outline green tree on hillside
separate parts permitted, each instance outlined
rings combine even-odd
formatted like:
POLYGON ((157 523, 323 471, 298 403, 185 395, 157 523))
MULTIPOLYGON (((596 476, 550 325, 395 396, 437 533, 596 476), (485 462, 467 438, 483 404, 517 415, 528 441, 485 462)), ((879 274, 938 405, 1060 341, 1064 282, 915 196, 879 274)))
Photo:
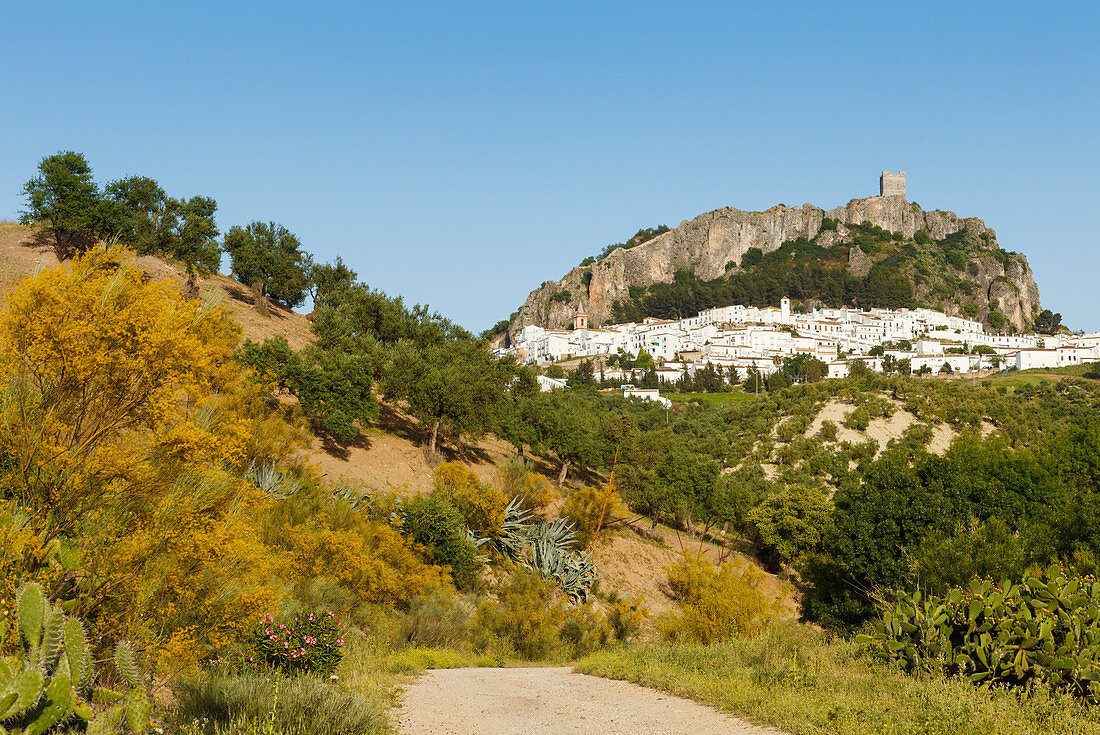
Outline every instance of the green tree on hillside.
POLYGON ((525 446, 537 453, 552 452, 559 462, 558 485, 564 484, 571 469, 593 467, 599 463, 602 457, 600 413, 597 409, 599 399, 593 399, 591 394, 579 394, 574 391, 555 391, 546 393, 536 393, 515 403, 512 417, 500 429, 501 434, 522 453, 525 446))
POLYGON ((43 158, 38 167, 39 175, 25 182, 23 189, 28 207, 21 213, 21 221, 26 224, 45 222, 54 239, 54 249, 60 261, 71 258, 87 250, 95 241, 102 226, 103 210, 98 188, 93 179, 91 167, 82 154, 68 151, 43 158))
POLYGON ((129 246, 136 252, 143 255, 163 253, 169 251, 173 220, 168 211, 169 196, 154 179, 140 176, 132 176, 111 182, 105 187, 103 199, 105 208, 109 211, 108 222, 109 236, 129 246))
POLYGON ((760 540, 766 549, 774 553, 781 562, 788 564, 815 550, 829 521, 831 506, 826 495, 821 489, 796 485, 789 487, 770 497, 753 510, 748 517, 759 532, 760 540))
POLYGON ((320 296, 313 315, 313 331, 317 336, 319 345, 327 349, 341 349, 348 352, 368 351, 377 343, 386 344, 406 340, 419 347, 438 345, 454 340, 468 340, 472 336, 465 330, 423 304, 407 307, 400 296, 391 297, 362 283, 356 283, 318 292, 320 296))
POLYGON ((516 367, 512 361, 495 359, 480 344, 464 340, 454 341, 420 347, 410 341, 403 341, 391 346, 382 381, 383 395, 388 400, 403 400, 423 425, 430 426, 429 452, 434 452, 441 430, 456 442, 465 436, 477 436, 498 423, 497 412, 516 374, 516 367))
POLYGON ((678 435, 671 429, 659 429, 634 436, 622 453, 617 471, 618 482, 624 497, 635 510, 649 516, 655 525, 663 517, 670 517, 690 528, 696 516, 708 522, 731 520, 737 509, 724 507, 726 502, 734 502, 732 496, 719 497, 718 490, 729 491, 729 486, 719 487, 719 468, 713 458, 694 450, 692 438, 678 435))
POLYGON ((216 239, 219 233, 215 223, 214 215, 217 206, 214 198, 195 196, 187 200, 179 199, 169 200, 168 209, 172 228, 166 254, 180 261, 188 274, 187 292, 189 296, 197 295, 196 278, 215 272, 220 264, 221 249, 216 239))
POLYGON ((267 223, 255 221, 244 227, 234 226, 225 234, 224 249, 230 255, 233 272, 238 280, 245 285, 255 287, 262 299, 271 298, 288 308, 293 308, 302 304, 308 291, 309 276, 306 270, 308 263, 299 239, 284 226, 274 222, 267 223))
POLYGON ((248 339, 237 352, 238 359, 291 393, 297 398, 303 410, 319 428, 340 441, 351 441, 359 436, 360 428, 379 413, 371 388, 377 369, 372 356, 325 350, 310 346, 297 353, 290 348, 285 337, 275 337, 259 344, 248 339))
POLYGON ((214 217, 217 206, 213 198, 196 196, 186 199, 171 199, 155 180, 147 177, 133 176, 112 182, 105 188, 102 203, 102 224, 104 235, 127 245, 139 253, 161 255, 179 260, 188 274, 187 293, 191 296, 197 295, 196 278, 214 273, 220 264, 221 248, 216 239, 219 233, 214 217))
POLYGON ((1059 313, 1052 312, 1050 309, 1043 309, 1035 319, 1033 327, 1036 333, 1052 335, 1058 332, 1062 327, 1061 320, 1063 316, 1059 313))
POLYGON ((309 292, 315 303, 319 302, 330 296, 340 289, 352 287, 356 283, 357 273, 345 264, 339 256, 331 263, 313 263, 311 258, 307 256, 308 262, 308 286, 309 292))

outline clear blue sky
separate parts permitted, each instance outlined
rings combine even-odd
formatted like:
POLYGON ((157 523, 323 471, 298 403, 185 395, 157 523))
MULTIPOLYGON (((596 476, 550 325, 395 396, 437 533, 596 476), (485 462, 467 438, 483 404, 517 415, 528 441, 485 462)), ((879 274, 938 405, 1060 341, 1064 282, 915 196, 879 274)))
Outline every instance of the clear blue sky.
POLYGON ((173 195, 213 195, 221 229, 255 219, 279 221, 322 261, 341 255, 370 285, 434 307, 475 331, 508 316, 533 288, 641 227, 680 221, 721 206, 761 210, 779 202, 830 207, 876 192, 879 171, 906 169, 911 201, 986 219, 1004 247, 1028 255, 1045 304, 1075 329, 1100 330, 1100 10, 1091 2, 666 3, 268 2, 5 3, 0 10, 0 218, 15 218, 23 205, 19 190, 42 156, 70 148, 87 155, 100 182, 135 172, 155 178, 173 195))

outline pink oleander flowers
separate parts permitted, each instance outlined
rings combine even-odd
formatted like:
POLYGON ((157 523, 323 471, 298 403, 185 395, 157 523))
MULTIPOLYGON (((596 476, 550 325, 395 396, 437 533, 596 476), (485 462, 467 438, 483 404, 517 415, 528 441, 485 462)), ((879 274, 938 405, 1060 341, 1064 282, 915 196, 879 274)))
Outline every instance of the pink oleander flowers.
POLYGON ((266 615, 258 619, 247 640, 251 650, 246 659, 249 664, 265 668, 274 668, 287 673, 316 673, 331 675, 338 665, 342 656, 345 626, 337 621, 332 611, 328 611, 296 616, 287 622, 279 622, 271 615, 266 615))

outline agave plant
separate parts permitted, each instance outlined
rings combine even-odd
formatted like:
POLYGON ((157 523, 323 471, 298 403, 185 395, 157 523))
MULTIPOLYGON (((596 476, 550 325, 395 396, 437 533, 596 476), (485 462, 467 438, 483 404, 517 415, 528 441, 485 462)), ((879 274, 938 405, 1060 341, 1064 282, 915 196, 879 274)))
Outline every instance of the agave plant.
POLYGON ((297 492, 300 488, 300 483, 292 476, 277 469, 274 464, 263 464, 258 467, 254 466, 246 473, 245 478, 252 483, 267 496, 277 498, 286 498, 297 492))
POLYGON ((563 591, 575 602, 583 602, 597 577, 595 564, 590 552, 578 552, 574 550, 577 542, 577 536, 571 523, 562 518, 534 523, 528 522, 532 514, 523 507, 520 498, 514 498, 505 509, 505 520, 496 539, 497 548, 505 556, 520 565, 539 572, 545 578, 557 582, 563 591))

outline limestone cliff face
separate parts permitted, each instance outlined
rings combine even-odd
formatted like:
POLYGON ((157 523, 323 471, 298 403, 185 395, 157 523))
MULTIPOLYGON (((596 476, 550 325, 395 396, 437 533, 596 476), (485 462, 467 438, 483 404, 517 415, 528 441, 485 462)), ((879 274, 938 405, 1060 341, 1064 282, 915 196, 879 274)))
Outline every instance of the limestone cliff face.
MULTIPOLYGON (((984 318, 989 310, 989 299, 995 300, 998 310, 1020 330, 1040 311, 1038 290, 1025 257, 1014 253, 1004 264, 991 253, 997 249, 995 234, 978 218, 960 218, 950 211, 925 211, 902 196, 878 196, 853 201, 828 211, 806 203, 800 208, 778 205, 764 212, 747 212, 729 207, 702 214, 643 244, 630 249, 617 249, 595 264, 571 269, 560 281, 549 281, 531 293, 511 322, 510 333, 530 324, 559 329, 570 325, 578 309, 588 312, 590 325, 610 323, 613 302, 628 299, 630 288, 672 281, 677 270, 688 269, 703 281, 718 278, 727 273, 727 263, 739 264, 749 248, 760 248, 766 254, 799 237, 815 238, 825 217, 851 224, 867 222, 910 238, 923 228, 936 240, 964 229, 977 236, 987 233, 991 255, 977 258, 977 274, 972 267, 964 276, 979 286, 972 295, 984 318)), ((855 275, 864 275, 873 262, 853 246, 849 267, 855 275)), ((825 232, 818 243, 832 245, 843 240, 845 227, 838 232, 825 232)), ((944 302, 943 307, 948 313, 958 313, 960 304, 944 302)))

